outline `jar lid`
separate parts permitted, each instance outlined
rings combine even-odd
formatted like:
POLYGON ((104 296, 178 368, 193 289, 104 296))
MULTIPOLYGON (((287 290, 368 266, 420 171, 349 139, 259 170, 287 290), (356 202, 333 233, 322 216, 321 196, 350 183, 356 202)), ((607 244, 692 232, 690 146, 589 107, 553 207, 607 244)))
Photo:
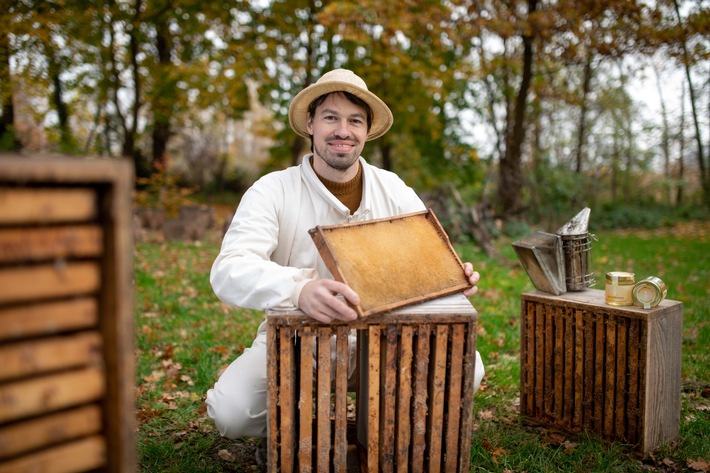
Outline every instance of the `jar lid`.
POLYGON ((606 281, 614 283, 633 283, 634 281, 635 274, 631 272, 615 271, 611 272, 606 272, 606 281))

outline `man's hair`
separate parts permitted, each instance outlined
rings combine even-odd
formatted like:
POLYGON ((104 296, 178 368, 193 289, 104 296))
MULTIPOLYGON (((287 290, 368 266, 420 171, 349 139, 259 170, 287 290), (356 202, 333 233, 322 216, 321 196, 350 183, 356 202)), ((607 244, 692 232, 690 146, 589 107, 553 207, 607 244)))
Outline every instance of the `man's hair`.
MULTIPOLYGON (((366 113, 367 129, 369 133, 371 127, 373 118, 373 113, 371 107, 366 102, 355 95, 346 91, 335 91, 319 96, 310 103, 307 112, 307 116, 309 119, 314 117, 317 107, 322 104, 329 95, 334 94, 341 94, 352 103, 364 109, 366 113)), ((311 152, 313 152, 313 137, 311 134, 311 152)))

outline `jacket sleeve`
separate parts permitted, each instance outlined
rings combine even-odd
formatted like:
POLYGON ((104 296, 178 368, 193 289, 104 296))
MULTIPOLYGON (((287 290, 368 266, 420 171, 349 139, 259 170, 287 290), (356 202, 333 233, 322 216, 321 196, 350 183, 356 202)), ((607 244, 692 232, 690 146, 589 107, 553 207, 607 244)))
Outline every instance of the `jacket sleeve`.
POLYGON ((210 281, 216 295, 226 303, 240 307, 263 310, 275 307, 288 305, 295 306, 303 286, 308 282, 317 278, 317 271, 313 268, 302 269, 280 265, 270 259, 279 241, 280 219, 283 210, 280 206, 285 190, 282 182, 270 176, 266 176, 255 183, 243 196, 228 230, 223 240, 220 252, 213 264, 210 275, 210 281))

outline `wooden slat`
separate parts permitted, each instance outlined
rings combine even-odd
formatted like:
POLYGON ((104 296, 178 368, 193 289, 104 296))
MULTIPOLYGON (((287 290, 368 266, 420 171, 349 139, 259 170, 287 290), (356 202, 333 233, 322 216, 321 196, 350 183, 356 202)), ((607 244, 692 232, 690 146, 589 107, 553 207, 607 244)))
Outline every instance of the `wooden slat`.
POLYGON ((315 351, 314 347, 315 341, 312 327, 304 327, 300 333, 301 338, 300 343, 300 370, 299 403, 298 407, 300 421, 299 426, 298 457, 299 471, 306 473, 312 471, 313 459, 313 391, 313 358, 315 351))
POLYGON ((43 448, 72 439, 100 432, 102 427, 101 410, 98 406, 93 404, 23 422, 0 426, 0 458, 6 458, 36 449, 43 448))
POLYGON ((575 402, 573 389, 574 375, 575 347, 574 343, 575 339, 574 335, 575 321, 573 311, 565 311, 563 316, 564 328, 563 358, 564 362, 564 377, 562 414, 566 428, 572 427, 573 422, 574 400, 575 402))
POLYGON ((0 345, 0 373, 0 381, 85 365, 98 365, 101 361, 101 337, 99 333, 92 331, 69 336, 62 336, 9 344, 0 345))
MULTIPOLYGON (((268 444, 267 461, 269 466, 274 470, 278 470, 278 463, 279 455, 278 446, 281 440, 280 435, 281 420, 279 403, 281 387, 279 383, 268 383, 268 395, 267 438, 268 444)), ((279 333, 281 328, 270 322, 267 326, 267 373, 268 379, 274 380, 279 379, 279 357, 280 349, 279 345, 280 339, 279 333)))
POLYGON ((74 295, 84 295, 96 292, 100 286, 101 273, 99 264, 94 262, 76 262, 56 265, 47 264, 36 266, 0 268, 0 303, 31 301, 74 295))
POLYGON ((625 439, 625 427, 627 415, 626 414, 628 389, 627 384, 627 362, 628 358, 627 343, 627 318, 619 317, 617 320, 617 357, 616 368, 615 391, 616 402, 614 415, 615 421, 614 438, 625 439))
POLYGON ((347 392, 348 376, 349 354, 349 329, 345 326, 340 326, 336 328, 335 391, 334 433, 333 460, 334 472, 345 473, 347 468, 347 451, 348 447, 347 438, 347 392))
POLYGON ((473 408, 475 376, 476 376, 477 322, 475 318, 471 318, 464 324, 466 328, 465 339, 464 377, 463 382, 463 395, 461 421, 461 426, 459 454, 459 472, 469 472, 471 469, 471 442, 473 435, 473 408))
POLYGON ((544 386, 545 360, 545 307, 541 304, 537 304, 535 308, 535 331, 534 338, 536 343, 533 351, 535 363, 534 386, 534 398, 535 402, 533 414, 537 417, 542 414, 545 388, 544 386))
POLYGON ((96 435, 64 445, 30 454, 26 456, 4 463, 0 464, 0 473, 19 473, 36 472, 69 473, 88 471, 107 466, 107 450, 106 439, 102 436, 96 435))
POLYGON ((429 450, 428 461, 428 471, 438 471, 441 467, 443 429, 442 422, 444 410, 447 362, 447 352, 449 333, 449 326, 443 325, 437 325, 432 356, 432 362, 429 392, 429 406, 430 412, 428 426, 428 442, 429 450))
POLYGON ((317 391, 317 462, 316 471, 328 471, 330 467, 331 427, 331 339, 332 329, 329 327, 320 327, 318 330, 318 353, 317 358, 318 368, 317 391))
POLYGON ((57 302, 0 308, 0 341, 19 339, 33 336, 55 334, 75 330, 95 327, 98 319, 98 313, 97 302, 95 298, 84 297, 57 302))
POLYGON ((394 472, 396 429, 397 375, 398 337, 398 327, 394 324, 390 324, 384 327, 386 344, 382 358, 381 368, 383 383, 382 387, 381 418, 381 452, 380 471, 386 473, 394 472))
POLYGON ((413 447, 412 452, 411 467, 411 471, 423 471, 424 461, 424 447, 426 440, 427 394, 429 371, 430 345, 431 325, 419 325, 417 328, 417 336, 414 379, 414 386, 412 443, 413 447))
POLYGON ((369 327, 369 351, 368 374, 369 387, 368 388, 368 413, 367 448, 367 471, 375 472, 379 470, 379 450, 380 440, 379 436, 380 418, 380 368, 381 346, 381 327, 377 325, 369 327))
POLYGON ((629 348, 628 363, 629 375, 628 379, 629 387, 627 417, 627 431, 626 438, 630 443, 635 444, 639 441, 638 426, 639 404, 639 391, 640 375, 639 370, 640 366, 639 359, 640 331, 641 324, 639 320, 631 319, 629 326, 629 335, 628 344, 629 348))
POLYGON ((605 352, 605 315, 600 313, 594 313, 595 331, 594 351, 595 349, 594 380, 593 407, 594 407, 593 424, 594 431, 601 434, 603 430, 604 410, 604 397, 606 353, 605 352))
POLYGON ((523 357, 524 364, 523 369, 525 373, 525 379, 523 384, 525 392, 524 396, 521 400, 521 405, 524 409, 525 414, 534 415, 535 389, 535 357, 536 349, 535 345, 536 305, 532 303, 526 303, 526 321, 523 323, 525 336, 521 343, 526 343, 526 352, 523 357))
POLYGON ((583 416, 583 425, 585 429, 592 429, 594 425, 595 400, 594 396, 595 384, 595 333, 596 327, 593 315, 585 312, 584 343, 584 366, 583 407, 584 411, 583 416))
POLYGON ((583 423, 583 415, 584 409, 583 404, 584 382, 584 340, 585 330, 583 313, 580 309, 574 310, 574 332, 575 336, 574 347, 574 380, 573 384, 574 394, 574 401, 572 421, 572 425, 575 431, 581 430, 583 423))
POLYGON ((64 408, 98 400, 105 392, 104 370, 96 368, 88 368, 79 370, 41 377, 25 381, 0 385, 0 422, 5 422, 54 411, 64 408))
POLYGON ((51 260, 59 258, 81 258, 98 257, 103 252, 103 233, 101 227, 97 225, 73 225, 56 227, 0 228, 0 263, 12 263, 24 261, 36 261, 51 260))
POLYGON ((401 341, 397 396, 398 398, 398 407, 397 416, 398 424, 396 444, 396 461, 398 473, 407 473, 409 465, 408 459, 410 447, 411 433, 411 424, 410 422, 411 416, 412 382, 413 342, 413 327, 410 325, 403 325, 401 329, 401 341))
POLYGON ((553 315, 555 308, 552 306, 545 306, 543 341, 543 352, 544 356, 543 361, 543 391, 544 395, 543 404, 543 413, 549 417, 553 417, 554 397, 554 364, 555 360, 554 355, 555 344, 554 331, 554 319, 553 315))
POLYGON ((614 428, 614 417, 616 385, 615 386, 617 361, 616 350, 616 342, 617 328, 616 317, 610 315, 606 321, 605 367, 604 404, 604 411, 603 434, 608 437, 613 436, 614 428))
POLYGON ((32 188, 22 188, 0 187, 0 224, 7 225, 31 224, 36 223, 77 222, 94 220, 97 216, 97 201, 95 189, 89 188, 44 188, 40 187, 32 188))
POLYGON ((560 308, 555 308, 552 315, 553 323, 554 340, 553 363, 553 404, 551 406, 554 418, 561 422, 563 417, 564 387, 564 321, 563 310, 560 308))
POLYGON ((294 377, 294 370, 295 362, 293 336, 293 330, 288 328, 282 328, 280 332, 280 340, 279 344, 280 348, 279 358, 280 366, 280 397, 279 402, 281 414, 281 420, 280 424, 281 432, 280 455, 281 467, 281 471, 288 473, 293 471, 295 457, 294 453, 295 437, 296 415, 295 408, 296 390, 297 388, 294 377))
MULTIPOLYGON (((448 397, 446 408, 447 412, 447 424, 445 434, 446 441, 445 445, 446 459, 444 471, 452 472, 457 471, 459 440, 462 429, 460 423, 461 412, 462 406, 463 364, 466 360, 464 351, 465 347, 464 339, 465 331, 465 326, 461 324, 456 324, 452 328, 450 363, 450 369, 448 375, 449 380, 448 397)), ((461 445, 461 448, 470 450, 468 445, 461 445)))

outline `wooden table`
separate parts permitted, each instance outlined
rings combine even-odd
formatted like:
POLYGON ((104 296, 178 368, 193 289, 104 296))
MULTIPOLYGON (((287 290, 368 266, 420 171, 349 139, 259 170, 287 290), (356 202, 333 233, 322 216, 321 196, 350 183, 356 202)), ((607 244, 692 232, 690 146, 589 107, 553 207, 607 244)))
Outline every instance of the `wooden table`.
POLYGON ((355 449, 363 471, 469 471, 476 340, 477 312, 461 293, 361 319, 354 322, 328 325, 319 323, 297 310, 272 310, 267 313, 268 331, 268 368, 269 388, 268 411, 269 471, 347 471, 355 449), (357 339, 359 357, 357 387, 354 393, 355 415, 348 418, 348 405, 352 405, 352 392, 348 391, 348 337, 354 335, 357 339))
POLYGON ((585 430, 613 440, 620 440, 635 444, 645 453, 678 437, 679 427, 681 383, 681 353, 683 306, 679 301, 664 300, 655 308, 647 310, 636 307, 618 307, 605 304, 604 290, 589 289, 557 296, 540 291, 527 292, 521 296, 521 413, 540 423, 575 432, 585 430))

